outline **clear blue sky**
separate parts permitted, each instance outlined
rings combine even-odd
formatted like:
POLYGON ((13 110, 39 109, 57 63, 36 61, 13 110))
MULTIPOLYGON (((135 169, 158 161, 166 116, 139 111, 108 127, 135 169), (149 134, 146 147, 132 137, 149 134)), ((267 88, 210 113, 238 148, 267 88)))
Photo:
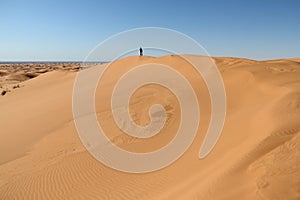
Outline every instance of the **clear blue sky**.
POLYGON ((66 1, 60 0, 45 1, 41 0, 37 1, 29 0, 18 1, 14 0, 0 0, 0 61, 19 60, 83 60, 88 53, 99 43, 113 34, 133 28, 149 26, 170 28, 185 33, 200 43, 212 56, 221 56, 244 57, 254 59, 266 59, 296 57, 300 57, 300 1, 296 0, 266 0, 212 1, 164 0, 134 1, 129 0, 89 1, 66 1))

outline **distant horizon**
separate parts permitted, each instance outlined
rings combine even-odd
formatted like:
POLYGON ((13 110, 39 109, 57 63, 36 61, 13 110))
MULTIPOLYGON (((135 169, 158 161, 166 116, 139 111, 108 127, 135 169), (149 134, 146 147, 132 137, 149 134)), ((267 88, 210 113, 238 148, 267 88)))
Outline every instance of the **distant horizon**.
MULTIPOLYGON (((84 63, 82 62, 89 63, 108 63, 113 61, 93 61, 75 60, 0 60, 0 64, 19 63, 84 63)), ((271 59, 253 59, 244 57, 226 56, 209 56, 212 58, 231 58, 244 59, 257 61, 261 61, 278 60, 283 60, 296 59, 300 59, 300 55, 299 57, 282 57, 271 59)), ((159 56, 151 56, 154 57, 161 57, 159 56)), ((171 55, 175 55, 173 54, 168 54, 171 55)), ((148 55, 143 55, 146 56, 148 55)), ((201 56, 200 54, 199 56, 201 56)))

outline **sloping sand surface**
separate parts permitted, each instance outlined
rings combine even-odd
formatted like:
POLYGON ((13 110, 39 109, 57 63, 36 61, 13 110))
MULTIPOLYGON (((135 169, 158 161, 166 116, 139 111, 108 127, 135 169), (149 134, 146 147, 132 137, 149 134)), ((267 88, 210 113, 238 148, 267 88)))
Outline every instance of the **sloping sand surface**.
MULTIPOLYGON (((42 74, 35 78, 22 82, 22 86, 0 97, 0 199, 154 199, 213 199, 300 199, 300 66, 299 59, 287 59, 268 61, 259 61, 237 58, 214 58, 223 78, 227 95, 227 114, 224 129, 219 141, 213 150, 206 158, 199 160, 198 153, 207 129, 210 116, 210 102, 206 87, 201 77, 195 76, 195 71, 177 56, 167 56, 156 58, 146 57, 128 57, 114 63, 113 70, 102 83, 105 88, 97 92, 96 98, 106 98, 104 103, 96 103, 97 116, 106 129, 113 130, 109 136, 115 144, 130 151, 142 152, 156 149, 166 144, 174 136, 166 134, 177 128, 180 121, 179 104, 169 90, 153 85, 137 91, 132 98, 130 110, 132 117, 137 124, 144 125, 149 122, 148 109, 151 103, 161 103, 167 111, 168 120, 162 134, 153 137, 149 142, 139 139, 131 138, 118 130, 106 105, 110 100, 109 92, 118 76, 125 70, 123 66, 152 62, 167 64, 177 69, 190 80, 200 101, 201 115, 200 127, 194 142, 181 158, 167 168, 147 174, 129 174, 110 169, 96 160, 85 150, 77 134, 72 114, 72 93, 76 72, 56 70, 42 74)), ((0 71, 1 76, 9 76, 8 72, 0 71)))
MULTIPOLYGON (((67 62, 31 62, 33 63, 27 62, 15 62, 1 63, 0 61, 0 92, 4 91, 9 92, 17 88, 23 87, 22 83, 27 80, 34 78, 44 73, 58 70, 65 71, 78 71, 80 64, 79 62, 75 62, 71 63, 67 62)), ((90 63, 90 65, 94 65, 94 63, 90 63)))

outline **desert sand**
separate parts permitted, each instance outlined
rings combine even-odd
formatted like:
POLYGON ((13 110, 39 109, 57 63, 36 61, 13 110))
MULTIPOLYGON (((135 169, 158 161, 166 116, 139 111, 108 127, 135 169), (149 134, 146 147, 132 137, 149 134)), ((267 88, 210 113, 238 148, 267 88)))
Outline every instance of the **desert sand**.
MULTIPOLYGON (((72 92, 78 66, 51 68, 46 65, 43 69, 22 65, 17 69, 10 67, 2 67, 0 73, 1 90, 10 90, 4 96, 0 96, 0 199, 127 199, 134 200, 151 199, 155 200, 166 199, 203 199, 207 200, 226 199, 300 199, 300 59, 287 59, 260 61, 238 58, 219 57, 213 58, 220 70, 227 94, 227 116, 222 134, 216 146, 206 158, 199 160, 198 153, 207 129, 210 113, 210 102, 206 87, 201 77, 195 76, 195 71, 181 61, 180 56, 167 56, 156 58, 144 56, 143 58, 135 56, 116 61, 113 70, 102 83, 106 89, 96 93, 96 98, 104 98, 108 100, 103 103, 96 103, 97 117, 111 133, 109 136, 115 144, 125 149, 137 152, 152 151, 162 146, 174 136, 169 134, 159 134, 148 141, 132 138, 122 133, 113 122, 111 112, 106 107, 109 102, 109 93, 115 81, 122 72, 124 65, 154 62, 172 65, 190 80, 200 101, 201 117, 200 127, 193 143, 181 158, 171 165, 158 171, 144 174, 133 174, 117 171, 107 167, 92 157, 82 144, 76 131, 72 111, 72 92)), ((168 133, 177 128, 180 119, 177 99, 166 89, 153 85, 149 86, 136 92, 131 101, 131 115, 137 124, 144 125, 149 122, 148 109, 151 103, 160 103, 166 108, 168 120, 162 132, 168 133)), ((103 67, 104 64, 92 67, 103 67)))

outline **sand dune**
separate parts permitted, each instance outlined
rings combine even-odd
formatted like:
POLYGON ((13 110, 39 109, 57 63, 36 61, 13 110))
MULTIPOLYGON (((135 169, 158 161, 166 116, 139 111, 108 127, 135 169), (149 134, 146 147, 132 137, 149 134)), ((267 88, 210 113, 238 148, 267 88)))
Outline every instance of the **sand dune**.
POLYGON ((77 71, 80 66, 80 63, 69 63, 65 62, 63 63, 49 62, 41 63, 37 62, 33 63, 18 63, 20 62, 15 63, 11 62, 13 63, 0 63, 0 90, 1 92, 1 88, 6 91, 9 92, 13 89, 21 87, 21 83, 32 78, 34 78, 44 73, 57 70, 73 71, 77 71))
MULTIPOLYGON (((148 144, 143 140, 132 138, 122 133, 113 123, 111 113, 106 107, 109 102, 109 92, 120 74, 125 70, 124 66, 153 62, 163 63, 174 67, 191 80, 200 101, 201 115, 200 128, 192 145, 182 157, 167 168, 147 174, 129 174, 110 169, 93 158, 84 148, 77 134, 72 115, 72 92, 76 71, 56 70, 49 72, 39 73, 37 77, 31 79, 25 74, 38 72, 28 70, 18 75, 7 70, 0 71, 0 78, 4 77, 2 85, 13 80, 23 81, 20 88, 13 90, 0 98, 0 199, 156 199, 272 199, 300 199, 300 70, 300 59, 287 59, 268 61, 259 61, 237 58, 214 58, 223 78, 227 95, 227 114, 224 129, 220 139, 214 149, 205 159, 199 160, 198 153, 207 129, 210 113, 210 103, 205 84, 179 56, 166 56, 158 58, 145 57, 129 57, 115 62, 111 72, 107 71, 109 75, 103 80, 104 90, 98 91, 95 98, 104 98, 107 102, 95 104, 98 118, 103 123, 104 128, 113 130, 109 136, 114 143, 125 149, 138 152, 156 149, 162 146, 174 136, 167 134, 163 134, 153 137, 148 144)), ((178 127, 179 119, 177 99, 167 90, 153 85, 135 92, 131 102, 131 113, 136 123, 143 125, 149 123, 148 108, 151 103, 160 103, 167 109, 168 122, 162 132, 167 133, 178 127)))

